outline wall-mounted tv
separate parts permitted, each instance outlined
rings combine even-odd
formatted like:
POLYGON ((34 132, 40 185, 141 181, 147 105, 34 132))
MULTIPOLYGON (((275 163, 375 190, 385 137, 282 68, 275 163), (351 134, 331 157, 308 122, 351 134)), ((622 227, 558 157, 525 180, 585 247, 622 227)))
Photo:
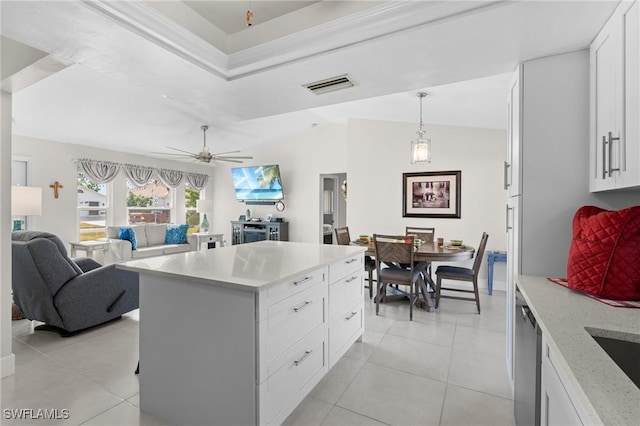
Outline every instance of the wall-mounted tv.
POLYGON ((284 199, 279 165, 264 165, 262 166, 256 166, 231 168, 236 198, 240 201, 253 201, 276 202, 284 199))

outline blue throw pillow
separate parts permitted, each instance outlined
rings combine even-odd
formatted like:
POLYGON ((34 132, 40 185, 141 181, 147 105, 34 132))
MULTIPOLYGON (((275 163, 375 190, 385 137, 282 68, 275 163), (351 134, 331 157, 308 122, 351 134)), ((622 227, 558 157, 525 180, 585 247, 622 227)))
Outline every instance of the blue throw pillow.
POLYGON ((118 238, 122 240, 126 240, 130 241, 132 246, 132 250, 136 250, 137 248, 137 241, 136 237, 135 232, 131 227, 120 227, 119 230, 118 238))
POLYGON ((186 243, 187 237, 188 225, 186 224, 176 225, 168 224, 167 229, 165 241, 166 244, 181 244, 186 243))

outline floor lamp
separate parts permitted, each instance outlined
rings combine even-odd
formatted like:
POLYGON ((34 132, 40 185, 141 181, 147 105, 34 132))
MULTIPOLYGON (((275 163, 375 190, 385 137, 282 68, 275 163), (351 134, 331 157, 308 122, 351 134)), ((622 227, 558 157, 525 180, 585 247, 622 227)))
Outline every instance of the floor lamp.
POLYGON ((12 186, 11 197, 11 215, 14 217, 12 231, 19 231, 25 229, 25 222, 21 217, 30 216, 40 216, 42 213, 42 189, 38 187, 18 186, 12 186))

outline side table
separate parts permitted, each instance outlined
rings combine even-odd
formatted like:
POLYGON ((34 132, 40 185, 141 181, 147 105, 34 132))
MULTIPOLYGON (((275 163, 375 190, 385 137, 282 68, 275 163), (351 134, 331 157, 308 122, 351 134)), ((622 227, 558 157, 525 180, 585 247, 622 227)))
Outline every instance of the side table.
POLYGON ((203 250, 203 245, 207 244, 204 250, 208 249, 210 243, 214 243, 214 247, 224 247, 224 234, 217 234, 201 232, 192 234, 197 237, 197 245, 200 250, 203 250))
POLYGON ((488 251, 488 294, 492 296, 493 278, 493 272, 494 262, 507 262, 507 256, 506 252, 502 251, 488 251))
POLYGON ((81 250, 86 252, 86 256, 89 257, 94 258, 94 252, 98 250, 104 251, 105 257, 105 265, 106 263, 110 242, 111 241, 106 240, 104 241, 88 241, 70 242, 70 257, 77 257, 77 251, 81 250))

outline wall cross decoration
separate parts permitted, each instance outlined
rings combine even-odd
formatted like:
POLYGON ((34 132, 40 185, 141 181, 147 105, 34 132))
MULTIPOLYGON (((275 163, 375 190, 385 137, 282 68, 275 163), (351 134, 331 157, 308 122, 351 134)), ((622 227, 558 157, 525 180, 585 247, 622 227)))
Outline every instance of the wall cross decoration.
POLYGON ((55 181, 53 185, 52 183, 49 188, 53 188, 54 192, 54 198, 59 198, 59 189, 63 188, 63 184, 62 186, 58 181, 55 181))

